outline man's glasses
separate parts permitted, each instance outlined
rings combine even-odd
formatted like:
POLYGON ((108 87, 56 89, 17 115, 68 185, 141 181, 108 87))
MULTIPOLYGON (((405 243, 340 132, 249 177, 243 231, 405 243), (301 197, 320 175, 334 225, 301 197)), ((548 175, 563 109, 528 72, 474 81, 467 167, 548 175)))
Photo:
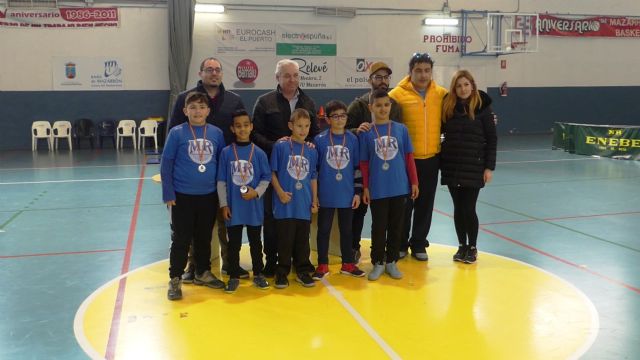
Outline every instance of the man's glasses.
POLYGON ((379 81, 386 80, 390 80, 391 76, 389 75, 375 75, 371 77, 374 80, 379 81))
POLYGON ((348 115, 345 113, 341 114, 335 114, 328 116, 331 120, 343 120, 347 119, 348 115))
POLYGON ((222 72, 222 69, 218 67, 217 68, 213 68, 209 67, 202 70, 202 71, 207 74, 220 73, 222 72))

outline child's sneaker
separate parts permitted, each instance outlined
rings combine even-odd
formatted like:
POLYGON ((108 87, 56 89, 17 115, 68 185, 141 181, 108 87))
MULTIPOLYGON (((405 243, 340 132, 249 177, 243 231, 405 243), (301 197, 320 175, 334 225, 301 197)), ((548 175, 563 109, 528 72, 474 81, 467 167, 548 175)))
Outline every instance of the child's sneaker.
POLYGON ((312 279, 315 280, 320 281, 325 276, 329 274, 329 271, 328 264, 319 264, 312 276, 312 279))
POLYGON ((231 293, 229 294, 235 293, 235 292, 239 286, 240 282, 239 279, 235 278, 230 278, 224 290, 227 293, 231 293))
POLYGON ((341 274, 350 275, 356 277, 363 277, 365 274, 365 272, 359 269, 355 264, 351 263, 343 263, 340 272, 341 274))
POLYGON ((460 245, 458 248, 457 252, 453 255, 453 259, 454 261, 463 262, 466 255, 467 250, 467 246, 465 245, 460 245))
POLYGON ((297 274, 296 279, 296 281, 303 285, 301 286, 308 287, 312 287, 316 286, 314 281, 308 273, 304 272, 305 273, 297 274))
POLYGON ((184 272, 181 278, 182 278, 182 282, 186 284, 192 284, 194 280, 195 276, 195 270, 194 268, 190 268, 186 271, 184 272))
POLYGON ((472 264, 476 262, 477 260, 477 248, 473 246, 469 247, 464 258, 464 263, 468 264, 472 264))
POLYGON ((182 298, 181 283, 182 283, 180 278, 179 277, 175 277, 170 280, 167 295, 168 300, 178 300, 182 298))
POLYGON ((289 282, 286 275, 280 274, 276 274, 275 277, 275 288, 279 289, 283 289, 288 287, 289 286, 289 282))
POLYGON ((401 279, 403 275, 399 270, 396 262, 390 262, 392 263, 387 263, 385 267, 385 272, 390 275, 391 278, 396 279, 401 279))
POLYGON ((194 281, 194 285, 204 285, 211 288, 217 289, 221 289, 225 287, 225 283, 217 278, 208 270, 199 275, 196 274, 194 281))
POLYGON ((381 264, 374 264, 374 266, 372 270, 369 274, 368 276, 368 280, 373 281, 378 280, 385 270, 385 266, 381 264))
POLYGON ((258 275, 253 277, 253 284, 258 288, 262 290, 268 289, 270 286, 268 282, 264 276, 262 275, 258 275))

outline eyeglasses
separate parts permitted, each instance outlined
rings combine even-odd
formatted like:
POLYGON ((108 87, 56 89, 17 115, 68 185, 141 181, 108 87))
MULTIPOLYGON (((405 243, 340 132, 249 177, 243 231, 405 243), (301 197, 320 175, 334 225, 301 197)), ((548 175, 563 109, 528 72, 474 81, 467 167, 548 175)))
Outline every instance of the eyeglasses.
POLYGON ((391 76, 389 75, 373 75, 371 78, 376 81, 389 80, 390 80, 391 76))
POLYGON ((207 74, 220 73, 222 72, 222 69, 218 67, 217 68, 213 68, 209 67, 202 70, 202 71, 207 74))
POLYGON ((328 116, 331 120, 344 120, 348 118, 348 115, 345 113, 341 113, 343 114, 335 114, 328 116))

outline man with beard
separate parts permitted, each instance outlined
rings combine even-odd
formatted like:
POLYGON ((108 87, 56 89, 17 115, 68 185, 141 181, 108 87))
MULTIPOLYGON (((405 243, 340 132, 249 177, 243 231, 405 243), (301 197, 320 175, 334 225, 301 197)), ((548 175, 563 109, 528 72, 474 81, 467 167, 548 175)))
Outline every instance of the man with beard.
MULTIPOLYGON (((222 82, 223 74, 220 61, 212 57, 203 60, 200 65, 200 70, 198 74, 200 78, 196 87, 183 92, 177 97, 169 123, 168 130, 180 124, 187 122, 188 120, 183 110, 187 94, 194 92, 200 92, 208 95, 210 112, 206 119, 206 122, 216 126, 222 130, 225 142, 225 146, 233 142, 235 138, 230 129, 233 119, 232 114, 241 109, 245 109, 240 96, 233 92, 225 90, 224 86, 222 82)), ((222 273, 226 275, 226 258, 228 245, 228 241, 225 224, 220 211, 219 210, 216 222, 218 225, 218 235, 221 252, 222 266, 222 273)), ((193 259, 190 253, 188 266, 182 278, 184 283, 192 283, 194 276, 194 272, 193 259)), ((249 273, 241 268, 240 273, 240 278, 249 278, 249 273)))
MULTIPOLYGON (((370 130, 372 122, 372 115, 369 109, 369 99, 371 92, 377 89, 381 89, 388 90, 392 71, 386 63, 380 61, 374 63, 370 66, 368 83, 372 86, 370 91, 355 99, 349 106, 347 111, 348 117, 346 128, 357 134, 370 130)), ((361 202, 359 207, 354 211, 352 224, 354 259, 357 264, 361 256, 360 247, 360 240, 368 205, 361 202)), ((395 101, 391 99, 391 106, 390 119, 394 121, 401 122, 401 109, 395 101)), ((361 180, 356 186, 361 186, 361 180)), ((358 176, 359 171, 355 172, 358 176)))

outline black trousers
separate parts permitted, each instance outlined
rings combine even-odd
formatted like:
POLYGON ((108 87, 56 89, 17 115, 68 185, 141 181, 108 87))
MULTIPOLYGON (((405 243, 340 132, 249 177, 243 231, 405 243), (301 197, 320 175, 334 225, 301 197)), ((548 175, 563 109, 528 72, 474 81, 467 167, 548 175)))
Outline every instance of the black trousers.
POLYGON ((273 188, 270 184, 263 195, 264 201, 264 217, 263 226, 264 252, 266 259, 266 264, 274 267, 278 259, 278 243, 276 235, 277 233, 276 226, 276 222, 273 216, 273 188))
POLYGON ((371 258, 373 264, 383 264, 386 254, 386 262, 390 263, 398 260, 403 226, 404 214, 408 197, 405 195, 401 196, 372 200, 370 204, 372 217, 372 243, 371 258))
POLYGON ((419 183, 419 196, 413 201, 407 201, 404 222, 404 228, 402 238, 401 250, 406 250, 411 246, 412 252, 424 252, 429 245, 427 238, 430 229, 434 204, 438 181, 439 161, 439 156, 437 155, 427 159, 416 159, 415 161, 419 183), (413 224, 410 223, 413 218, 413 224), (411 237, 409 235, 411 229, 411 237))
POLYGON ((358 208, 353 211, 352 230, 352 250, 359 250, 360 246, 361 236, 364 224, 364 220, 368 209, 368 205, 363 202, 361 202, 358 208))
POLYGON ((342 263, 354 263, 352 243, 352 228, 353 209, 349 208, 324 208, 320 207, 318 214, 317 243, 318 259, 318 264, 328 264, 328 255, 331 230, 336 209, 338 213, 338 221, 340 236, 340 244, 342 263))
MULTIPOLYGON (((228 245, 227 258, 228 273, 231 278, 239 278, 239 273, 240 267, 239 260, 239 256, 242 243, 242 230, 246 226, 242 225, 227 227, 229 241, 228 245)), ((251 226, 247 225, 247 235, 249 242, 252 264, 253 272, 254 276, 261 274, 263 267, 261 233, 261 226, 251 226)))
POLYGON ((309 239, 310 229, 310 221, 297 219, 277 219, 276 223, 278 238, 278 261, 276 273, 287 276, 290 272, 293 258, 293 265, 298 274, 305 272, 309 273, 315 270, 309 259, 310 253, 309 239))
POLYGON ((211 238, 212 230, 215 224, 216 216, 218 209, 218 197, 216 192, 205 195, 189 195, 176 193, 176 205, 170 207, 171 215, 171 223, 174 230, 174 235, 172 239, 170 254, 170 268, 169 270, 171 278, 178 277, 182 275, 187 262, 189 247, 193 238, 193 247, 196 266, 196 273, 200 274, 210 269, 211 243, 211 238))
POLYGON ((478 234, 479 222, 476 211, 476 207, 477 199, 479 194, 480 188, 473 188, 452 186, 448 186, 454 205, 454 222, 457 236, 460 245, 468 245, 476 247, 478 234))

